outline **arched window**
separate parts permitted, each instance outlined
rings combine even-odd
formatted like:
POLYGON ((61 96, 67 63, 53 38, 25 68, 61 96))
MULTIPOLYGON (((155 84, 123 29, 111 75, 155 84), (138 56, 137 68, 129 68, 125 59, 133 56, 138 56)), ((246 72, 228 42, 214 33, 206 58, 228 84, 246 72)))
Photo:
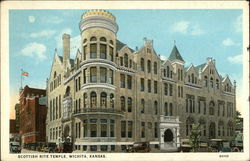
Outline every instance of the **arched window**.
POLYGON ((169 79, 170 75, 170 70, 168 65, 167 67, 167 76, 169 79))
POLYGON ((124 55, 124 66, 127 67, 128 67, 128 54, 126 52, 124 55))
POLYGON ((97 40, 96 37, 92 37, 91 36, 90 41, 96 41, 97 40))
POLYGON ((91 92, 90 97, 91 108, 96 108, 97 106, 97 97, 96 92, 92 91, 94 92, 91 92))
POLYGON ((190 75, 188 75, 188 82, 191 82, 190 75))
POLYGON ((95 43, 91 44, 90 45, 90 58, 97 58, 97 44, 95 43))
POLYGON ((101 108, 107 108, 107 95, 104 91, 103 93, 102 91, 100 100, 101 108))
POLYGON ((149 59, 147 62, 147 70, 149 74, 151 71, 151 61, 149 59))
POLYGON ((102 83, 106 83, 107 81, 107 69, 103 67, 100 67, 100 82, 102 83))
POLYGON ((194 74, 192 72, 191 77, 192 83, 194 83, 194 74))
POLYGON ((145 111, 145 100, 143 99, 141 99, 141 113, 144 113, 145 111))
POLYGON ((158 63, 154 62, 154 74, 157 74, 157 64, 158 63))
POLYGON ((216 79, 216 88, 219 89, 219 81, 220 80, 216 79))
POLYGON ((164 69, 163 72, 163 76, 166 77, 166 69, 164 69))
POLYGON ((197 77, 195 77, 195 84, 197 84, 197 77))
POLYGON ((105 44, 100 44, 100 58, 102 59, 106 59, 107 57, 107 45, 105 44))
POLYGON ((215 134, 216 130, 215 132, 216 127, 215 129, 215 123, 213 122, 211 122, 209 126, 209 139, 214 139, 215 138, 215 134))
POLYGON ((125 97, 123 96, 120 97, 121 107, 121 111, 126 111, 125 108, 125 97))
POLYGON ((84 93, 83 96, 83 107, 86 108, 87 106, 87 93, 84 93))
POLYGON ((106 38, 104 37, 102 37, 101 36, 100 41, 106 42, 106 38))
POLYGON ((144 60, 145 59, 141 58, 141 63, 140 61, 141 65, 141 71, 144 71, 145 69, 145 65, 144 60))
POLYGON ((154 114, 157 115, 158 113, 158 102, 156 100, 154 103, 154 114))
POLYGON ((92 83, 96 83, 97 81, 97 71, 96 67, 91 67, 90 70, 90 82, 92 83))
POLYGON ((56 70, 54 73, 54 79, 55 79, 57 75, 56 70))
POLYGON ((84 45, 83 50, 83 59, 86 60, 87 54, 87 45, 84 45))
POLYGON ((208 80, 207 76, 204 76, 204 84, 206 88, 208 85, 208 80))
POLYGON ((110 61, 114 62, 113 61, 114 58, 113 57, 114 50, 113 47, 109 46, 109 51, 110 61))
POLYGON ((210 85, 212 89, 213 87, 213 78, 211 76, 210 81, 210 85))
POLYGON ((113 108, 114 108, 114 95, 112 94, 110 94, 110 107, 113 108))
POLYGON ((132 98, 129 97, 128 99, 128 103, 127 108, 128 106, 128 112, 132 112, 132 98))

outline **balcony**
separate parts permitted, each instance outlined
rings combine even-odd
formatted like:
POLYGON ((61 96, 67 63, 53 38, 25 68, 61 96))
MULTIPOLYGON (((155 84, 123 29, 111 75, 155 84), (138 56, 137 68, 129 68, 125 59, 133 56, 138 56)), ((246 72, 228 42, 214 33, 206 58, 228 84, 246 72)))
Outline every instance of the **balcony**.
POLYGON ((89 115, 99 115, 97 114, 106 115, 110 115, 123 116, 123 112, 122 111, 111 108, 86 108, 82 109, 79 110, 75 111, 74 112, 74 116, 89 115))

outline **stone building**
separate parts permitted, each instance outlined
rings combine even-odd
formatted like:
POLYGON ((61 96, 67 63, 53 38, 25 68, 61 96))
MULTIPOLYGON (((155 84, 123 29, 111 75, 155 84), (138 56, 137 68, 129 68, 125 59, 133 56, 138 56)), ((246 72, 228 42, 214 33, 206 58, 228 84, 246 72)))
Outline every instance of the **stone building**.
POLYGON ((70 59, 70 35, 66 34, 62 35, 63 53, 60 57, 56 50, 47 86, 48 103, 47 126, 47 137, 49 142, 59 142, 68 138, 73 142, 76 150, 87 151, 122 151, 125 146, 140 141, 149 141, 152 148, 159 148, 165 150, 176 150, 180 145, 180 139, 188 138, 193 125, 200 123, 201 131, 201 141, 207 141, 213 138, 222 138, 230 140, 234 132, 233 118, 235 111, 235 95, 236 85, 231 82, 228 76, 223 77, 218 73, 214 59, 209 58, 202 64, 197 66, 191 65, 186 67, 185 62, 175 44, 168 59, 163 62, 153 48, 153 41, 144 38, 144 45, 139 49, 133 50, 116 38, 117 28, 116 19, 111 13, 101 10, 93 10, 83 13, 79 26, 81 33, 81 46, 76 55, 75 59, 70 59))
POLYGON ((19 120, 20 124, 19 131, 21 137, 21 141, 22 145, 27 146, 34 144, 38 142, 46 142, 46 124, 45 126, 47 113, 46 98, 46 90, 41 89, 31 88, 26 85, 23 90, 21 90, 19 99, 20 103, 19 120))

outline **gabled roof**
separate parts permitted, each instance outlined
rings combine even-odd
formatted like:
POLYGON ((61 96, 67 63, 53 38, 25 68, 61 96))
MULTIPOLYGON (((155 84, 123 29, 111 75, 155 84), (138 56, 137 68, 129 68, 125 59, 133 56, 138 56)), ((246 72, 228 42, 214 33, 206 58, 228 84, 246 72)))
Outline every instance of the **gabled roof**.
MULTIPOLYGON (((118 51, 124 47, 125 46, 127 45, 118 40, 116 40, 116 50, 118 51)), ((134 50, 128 47, 128 48, 133 54, 134 50)))
POLYGON ((170 55, 168 59, 172 61, 175 60, 179 60, 183 62, 184 62, 184 61, 179 52, 176 46, 175 44, 170 55))
POLYGON ((202 71, 203 69, 206 65, 206 63, 204 63, 199 65, 195 67, 194 67, 196 72, 199 73, 199 72, 200 67, 202 71))
MULTIPOLYGON (((74 59, 70 59, 70 63, 73 68, 74 65, 74 59)), ((63 63, 63 57, 62 56, 58 56, 61 62, 63 63)))

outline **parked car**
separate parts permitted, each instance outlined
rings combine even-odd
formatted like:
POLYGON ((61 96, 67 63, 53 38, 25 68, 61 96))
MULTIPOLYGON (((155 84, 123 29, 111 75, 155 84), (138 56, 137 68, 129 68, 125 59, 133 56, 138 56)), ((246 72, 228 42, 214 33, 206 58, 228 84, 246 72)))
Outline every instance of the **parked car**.
POLYGON ((149 142, 134 142, 132 146, 128 146, 127 149, 128 152, 150 152, 151 150, 149 142))
POLYGON ((211 139, 209 143, 209 145, 213 150, 211 151, 216 152, 228 152, 230 151, 231 153, 230 143, 229 141, 221 139, 211 139))
POLYGON ((17 142, 11 142, 10 145, 10 152, 13 153, 21 153, 21 148, 19 143, 17 142))
POLYGON ((73 144, 70 142, 61 142, 63 143, 58 143, 60 144, 56 147, 55 152, 62 153, 72 153, 73 149, 73 144))
POLYGON ((44 152, 53 153, 54 153, 57 146, 56 143, 50 142, 49 141, 43 149, 44 152))

